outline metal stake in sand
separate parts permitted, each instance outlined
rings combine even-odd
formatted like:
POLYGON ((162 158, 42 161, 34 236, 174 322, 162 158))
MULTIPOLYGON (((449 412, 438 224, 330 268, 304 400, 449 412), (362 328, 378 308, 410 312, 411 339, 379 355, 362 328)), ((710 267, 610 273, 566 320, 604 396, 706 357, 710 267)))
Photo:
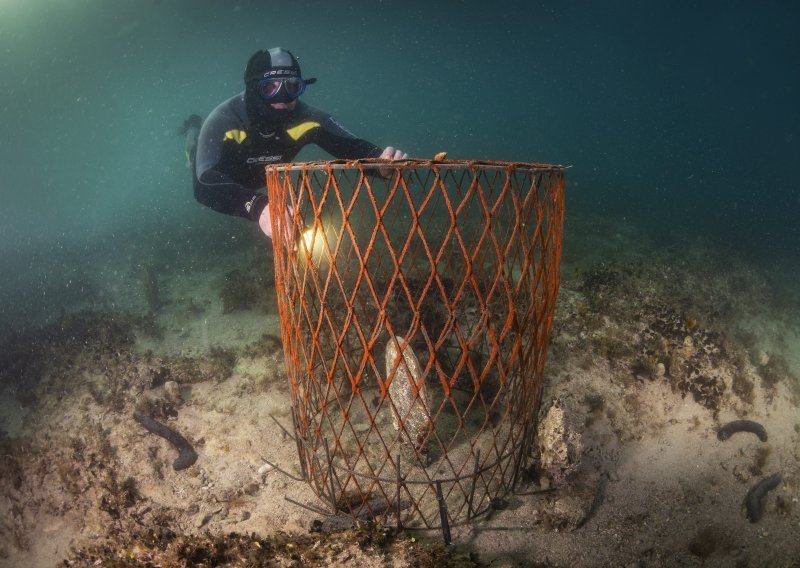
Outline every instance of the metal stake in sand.
POLYGON ((401 457, 399 452, 396 457, 396 499, 395 503, 396 521, 396 527, 398 534, 402 528, 401 515, 401 509, 400 500, 402 479, 401 476, 401 463, 400 461, 401 457))
POLYGON ((441 485, 441 481, 437 480, 436 483, 436 493, 439 509, 442 533, 445 545, 449 545, 451 542, 451 536, 448 517, 447 507, 444 498, 441 485))

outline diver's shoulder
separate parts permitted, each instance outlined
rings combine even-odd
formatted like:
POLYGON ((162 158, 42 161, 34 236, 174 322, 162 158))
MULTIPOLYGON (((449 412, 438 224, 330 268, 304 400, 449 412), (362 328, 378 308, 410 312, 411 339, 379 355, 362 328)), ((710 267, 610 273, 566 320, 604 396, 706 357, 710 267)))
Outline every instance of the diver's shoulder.
POLYGON ((296 112, 297 115, 309 119, 315 119, 322 122, 330 118, 330 114, 316 107, 310 105, 302 101, 298 101, 296 112))
POLYGON ((212 111, 206 120, 206 123, 217 124, 223 124, 226 126, 233 126, 246 127, 248 122, 244 97, 244 93, 239 93, 222 102, 212 111))

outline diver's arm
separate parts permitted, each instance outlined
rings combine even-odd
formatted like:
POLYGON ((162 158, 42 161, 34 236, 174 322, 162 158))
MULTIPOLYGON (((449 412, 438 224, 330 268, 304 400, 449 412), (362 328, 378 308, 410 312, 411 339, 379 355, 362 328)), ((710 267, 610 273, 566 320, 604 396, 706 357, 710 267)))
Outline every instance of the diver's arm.
MULTIPOLYGON (((322 123, 322 127, 317 131, 316 143, 325 150, 337 158, 347 159, 378 158, 390 160, 398 160, 407 159, 408 155, 404 152, 391 146, 382 149, 367 141, 356 137, 346 130, 329 115, 322 123)), ((389 177, 394 170, 390 168, 381 168, 377 171, 383 177, 389 177)))
POLYGON ((322 123, 320 128, 316 131, 315 143, 327 152, 337 158, 346 159, 376 158, 381 155, 382 149, 368 141, 358 138, 346 130, 329 115, 322 123))
POLYGON ((197 201, 218 212, 257 221, 267 204, 267 197, 263 194, 245 187, 233 181, 225 174, 214 169, 209 169, 194 177, 194 195, 197 201))

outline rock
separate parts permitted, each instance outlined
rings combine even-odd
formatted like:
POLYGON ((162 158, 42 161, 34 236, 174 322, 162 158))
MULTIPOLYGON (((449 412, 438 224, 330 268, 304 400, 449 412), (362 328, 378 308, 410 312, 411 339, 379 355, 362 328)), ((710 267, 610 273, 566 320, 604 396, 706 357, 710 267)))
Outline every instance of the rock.
POLYGON ((220 518, 225 518, 229 512, 223 506, 219 506, 206 510, 204 513, 201 507, 199 514, 195 520, 195 527, 200 528, 207 524, 214 516, 220 514, 220 518))
POLYGON ((564 530, 573 530, 585 519, 591 501, 587 500, 575 495, 564 495, 555 501, 547 512, 549 520, 553 528, 564 530))
POLYGON ((213 515, 209 513, 207 513, 197 517, 195 521, 195 526, 196 528, 200 528, 202 527, 209 522, 213 515))
POLYGON ((752 477, 749 467, 737 464, 733 469, 733 474, 739 481, 744 482, 748 482, 752 477))
POLYGON ((565 480, 579 468, 583 449, 582 437, 577 422, 577 413, 568 414, 561 401, 556 400, 550 408, 544 418, 539 424, 538 433, 541 467, 556 486, 563 484, 565 480))
POLYGON ((431 428, 429 416, 429 407, 427 389, 420 364, 410 345, 402 336, 392 336, 388 343, 385 355, 386 377, 392 377, 388 392, 392 404, 392 418, 394 429, 401 433, 401 439, 420 453, 426 453, 427 439, 431 428))
POLYGON ((180 388, 179 384, 175 381, 166 381, 164 384, 164 394, 167 401, 177 404, 182 403, 181 397, 180 388))
POLYGON ((129 376, 130 385, 135 389, 140 392, 156 388, 164 384, 170 378, 171 372, 170 368, 158 359, 154 359, 152 362, 138 361, 134 366, 129 376))
POLYGON ((140 517, 151 511, 152 507, 149 505, 145 504, 136 508, 133 512, 134 517, 135 516, 140 517))
POLYGON ((585 474, 581 474, 579 479, 562 488, 544 503, 541 510, 541 520, 549 525, 551 530, 574 530, 582 526, 589 519, 604 500, 604 489, 605 483, 599 471, 585 474))

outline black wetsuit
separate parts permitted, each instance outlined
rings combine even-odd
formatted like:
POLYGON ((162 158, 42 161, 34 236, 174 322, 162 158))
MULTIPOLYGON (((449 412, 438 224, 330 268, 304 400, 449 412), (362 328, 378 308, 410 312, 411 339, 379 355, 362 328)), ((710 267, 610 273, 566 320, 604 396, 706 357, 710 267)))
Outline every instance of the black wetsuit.
POLYGON ((194 157, 194 195, 199 202, 219 212, 257 221, 267 202, 267 196, 259 190, 265 186, 265 164, 290 162, 305 145, 314 143, 338 159, 378 158, 382 150, 370 142, 357 138, 342 127, 328 114, 298 100, 295 109, 287 113, 286 117, 274 132, 262 134, 254 127, 246 112, 244 93, 240 93, 219 105, 203 123, 194 157))

